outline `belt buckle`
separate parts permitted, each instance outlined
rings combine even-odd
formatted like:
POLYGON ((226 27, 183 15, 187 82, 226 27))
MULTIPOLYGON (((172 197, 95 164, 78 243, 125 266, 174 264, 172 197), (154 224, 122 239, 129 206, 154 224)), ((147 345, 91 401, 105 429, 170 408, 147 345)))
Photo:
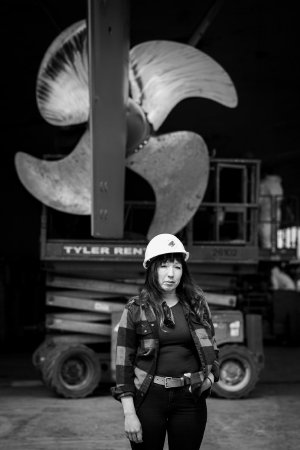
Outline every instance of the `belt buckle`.
POLYGON ((165 377, 164 382, 164 387, 167 388, 171 388, 171 386, 168 386, 168 381, 172 380, 172 377, 165 377))

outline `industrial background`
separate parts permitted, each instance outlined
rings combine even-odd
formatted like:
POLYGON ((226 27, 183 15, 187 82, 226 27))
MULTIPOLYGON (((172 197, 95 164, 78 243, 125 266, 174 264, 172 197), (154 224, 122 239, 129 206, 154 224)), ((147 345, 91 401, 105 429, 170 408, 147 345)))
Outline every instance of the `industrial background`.
MULTIPOLYGON (((208 98, 186 98, 173 108, 159 130, 160 134, 185 130, 199 134, 206 144, 211 165, 212 183, 222 181, 219 193, 223 204, 211 204, 208 190, 208 207, 216 228, 210 222, 201 228, 202 216, 196 213, 194 227, 181 235, 192 247, 190 261, 211 305, 219 345, 222 376, 208 402, 209 417, 203 445, 204 449, 258 450, 263 449, 294 449, 299 447, 299 372, 300 328, 299 256, 294 248, 277 248, 276 232, 279 225, 300 227, 297 205, 300 201, 300 155, 298 126, 300 105, 299 26, 298 2, 262 0, 130 0, 130 48, 151 40, 165 40, 186 44, 193 42, 197 49, 207 54, 227 72, 237 92, 238 104, 232 109, 208 98), (281 177, 283 196, 293 198, 292 203, 280 200, 282 215, 278 221, 276 206, 272 242, 258 242, 258 190, 262 185, 257 174, 259 160, 261 176, 274 175, 281 177), (242 227, 233 227, 238 234, 224 241, 218 239, 201 248, 202 233, 217 231, 218 236, 232 230, 221 225, 227 208, 237 220, 243 218, 242 227), (230 164, 213 162, 214 158, 230 158, 230 164), (227 193, 234 197, 235 204, 228 204, 227 193), (241 164, 232 162, 236 158, 244 160, 241 164)), ((47 223, 59 225, 54 238, 63 238, 60 244, 47 239, 45 231, 45 207, 22 185, 16 169, 15 156, 21 152, 39 159, 71 154, 86 129, 86 124, 71 126, 56 126, 46 122, 40 113, 36 98, 36 85, 40 65, 50 45, 67 27, 87 17, 89 5, 96 5, 97 0, 2 0, 0 4, 1 66, 1 162, 0 167, 1 223, 0 246, 0 447, 8 450, 99 449, 130 449, 123 432, 123 415, 119 404, 110 395, 110 364, 114 359, 115 331, 124 302, 141 284, 114 283, 114 278, 143 277, 141 258, 106 260, 97 265, 97 251, 110 249, 90 237, 90 218, 48 210, 47 223), (63 236, 78 234, 82 258, 54 256, 45 262, 45 254, 62 250, 64 241, 70 254, 74 250, 72 242, 63 236), (93 248, 96 257, 92 263, 88 260, 93 248), (82 244, 83 236, 88 238, 88 245, 82 244)), ((132 202, 148 199, 153 202, 153 192, 142 178, 126 169, 126 195, 132 202)), ((145 232, 143 238, 138 233, 133 244, 124 244, 127 251, 140 251, 146 240, 145 232)), ((180 186, 187 186, 181 170, 182 158, 172 175, 180 186)), ((98 1, 109 6, 112 1, 98 1)))
MULTIPOLYGON (((219 7, 198 42, 197 47, 218 62, 230 76, 237 90, 239 101, 237 108, 231 109, 205 99, 187 99, 180 103, 170 114, 160 131, 190 130, 200 134, 204 138, 211 156, 237 158, 257 158, 262 160, 262 172, 277 174, 282 177, 284 193, 300 199, 299 166, 300 158, 298 125, 299 115, 299 54, 296 3, 289 0, 283 3, 269 0, 253 0, 213 2, 209 0, 172 1, 140 0, 131 2, 130 23, 130 46, 153 39, 169 40, 187 43, 214 3, 219 7)), ((44 304, 44 282, 40 267, 39 255, 41 203, 30 195, 19 181, 14 164, 15 153, 22 151, 40 158, 46 154, 66 154, 73 148, 82 132, 81 127, 55 127, 45 122, 37 108, 35 94, 36 79, 40 63, 48 47, 60 32, 73 23, 86 17, 86 0, 3 0, 0 7, 2 54, 2 80, 1 111, 2 141, 0 175, 1 185, 0 290, 0 343, 2 351, 33 350, 43 334, 44 304)))

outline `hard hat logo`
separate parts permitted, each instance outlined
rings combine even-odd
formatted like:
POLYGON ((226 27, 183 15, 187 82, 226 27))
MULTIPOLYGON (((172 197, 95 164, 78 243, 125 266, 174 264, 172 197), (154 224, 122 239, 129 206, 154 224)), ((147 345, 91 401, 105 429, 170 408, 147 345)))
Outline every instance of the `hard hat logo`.
POLYGON ((176 236, 169 234, 159 234, 152 239, 148 244, 145 253, 145 258, 143 264, 144 268, 146 269, 152 259, 160 255, 175 253, 183 253, 185 261, 189 258, 189 252, 186 251, 182 243, 176 236))

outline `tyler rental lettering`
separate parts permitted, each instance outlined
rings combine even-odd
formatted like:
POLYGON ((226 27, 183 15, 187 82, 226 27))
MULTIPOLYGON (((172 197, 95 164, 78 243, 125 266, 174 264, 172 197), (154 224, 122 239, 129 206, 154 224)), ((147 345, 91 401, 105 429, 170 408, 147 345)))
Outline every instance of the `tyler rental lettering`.
POLYGON ((142 247, 130 247, 110 246, 112 247, 106 246, 79 246, 63 245, 63 251, 66 255, 75 256, 95 255, 96 256, 143 256, 145 249, 142 247))

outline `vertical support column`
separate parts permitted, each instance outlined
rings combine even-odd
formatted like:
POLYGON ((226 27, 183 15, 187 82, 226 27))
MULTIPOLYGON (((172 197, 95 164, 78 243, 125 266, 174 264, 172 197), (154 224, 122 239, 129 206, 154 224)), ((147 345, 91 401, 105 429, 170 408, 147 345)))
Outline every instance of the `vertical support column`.
POLYGON ((92 215, 91 234, 96 237, 111 238, 121 238, 123 234, 125 167, 126 135, 126 108, 128 97, 129 26, 129 0, 88 0, 88 40, 89 72, 90 110, 89 124, 90 128, 92 155, 92 172, 91 176, 92 192, 92 215))

